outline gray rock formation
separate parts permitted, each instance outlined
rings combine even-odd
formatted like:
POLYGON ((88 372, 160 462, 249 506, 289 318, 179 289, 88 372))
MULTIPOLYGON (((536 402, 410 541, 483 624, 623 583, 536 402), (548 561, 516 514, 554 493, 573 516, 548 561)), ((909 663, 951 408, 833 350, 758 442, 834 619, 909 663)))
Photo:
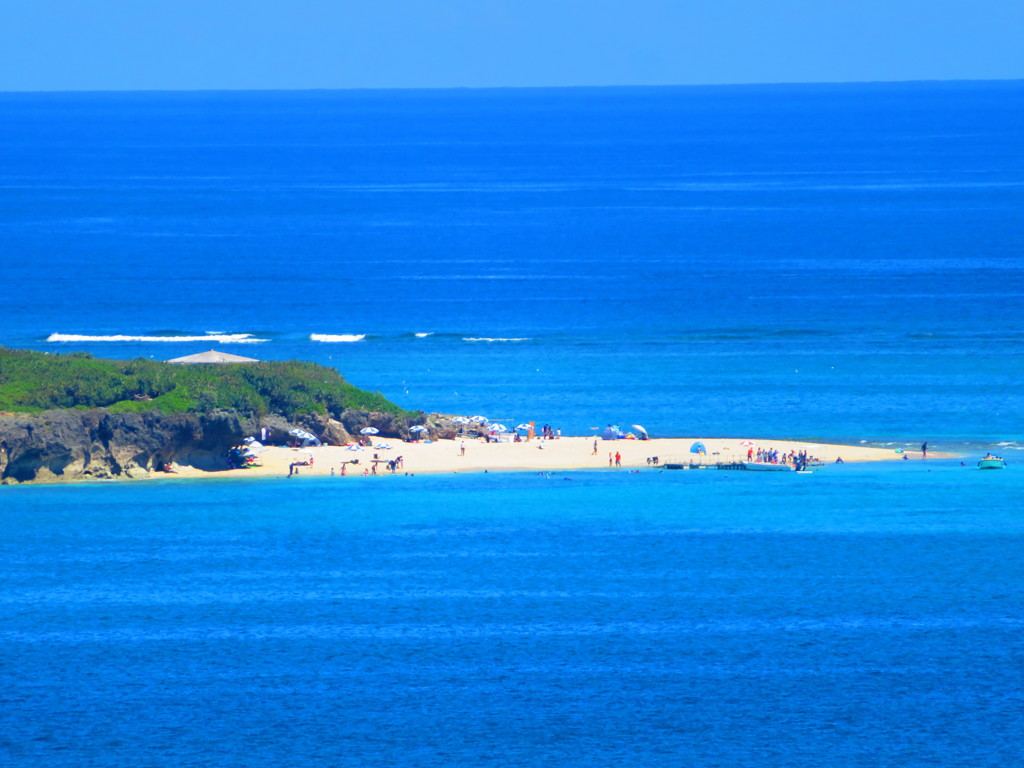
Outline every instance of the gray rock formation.
POLYGON ((289 440, 288 431, 298 426, 311 431, 328 444, 345 444, 365 426, 375 426, 383 437, 404 438, 410 425, 394 415, 364 411, 348 411, 338 420, 313 414, 297 418, 293 424, 280 416, 248 417, 228 410, 206 414, 110 413, 101 409, 89 410, 74 409, 46 412, 38 415, 0 414, 0 483, 74 481, 145 476, 169 463, 209 470, 226 469, 226 451, 250 434, 259 437, 261 426, 268 429, 268 444, 284 444, 289 440))

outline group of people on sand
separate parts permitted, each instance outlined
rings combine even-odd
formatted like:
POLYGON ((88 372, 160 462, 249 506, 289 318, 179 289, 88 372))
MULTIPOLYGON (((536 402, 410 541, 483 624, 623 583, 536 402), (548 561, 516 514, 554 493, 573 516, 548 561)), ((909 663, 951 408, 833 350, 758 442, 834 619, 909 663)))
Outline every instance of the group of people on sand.
MULTIPOLYGON (((621 452, 617 451, 613 453, 609 452, 609 467, 622 467, 622 459, 621 452)), ((655 456, 646 458, 646 464, 649 466, 658 466, 660 461, 659 457, 655 456)), ((596 440, 595 442, 595 449, 596 447, 596 440)))
MULTIPOLYGON (((374 458, 369 465, 363 468, 362 476, 376 476, 381 473, 378 470, 378 464, 383 464, 391 474, 395 474, 397 470, 404 468, 404 459, 401 455, 391 459, 378 459, 375 453, 374 458)), ((348 465, 357 465, 361 462, 357 459, 341 462, 340 470, 337 474, 341 476, 347 476, 348 465)), ((330 471, 331 477, 336 475, 333 466, 330 471)))
POLYGON ((229 448, 226 454, 226 461, 229 469, 244 468, 252 466, 256 461, 256 455, 250 451, 248 445, 243 444, 229 448))
POLYGON ((754 461, 758 463, 792 465, 798 469, 803 469, 808 463, 820 461, 815 457, 810 456, 807 450, 792 450, 787 453, 780 453, 777 449, 771 448, 766 449, 758 448, 756 452, 750 447, 747 453, 747 461, 754 461))
POLYGON ((306 458, 300 461, 296 461, 289 464, 289 473, 288 478, 299 473, 297 468, 303 466, 313 466, 314 462, 314 457, 310 452, 306 458))

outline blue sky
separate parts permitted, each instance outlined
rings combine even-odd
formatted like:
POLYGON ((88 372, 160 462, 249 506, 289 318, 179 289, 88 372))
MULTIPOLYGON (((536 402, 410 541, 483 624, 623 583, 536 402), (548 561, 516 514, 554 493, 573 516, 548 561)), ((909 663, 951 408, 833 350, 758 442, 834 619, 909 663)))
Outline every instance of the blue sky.
POLYGON ((471 87, 978 79, 1024 78, 1024 2, 1017 0, 403 0, 0 0, 0 90, 263 89, 471 87))

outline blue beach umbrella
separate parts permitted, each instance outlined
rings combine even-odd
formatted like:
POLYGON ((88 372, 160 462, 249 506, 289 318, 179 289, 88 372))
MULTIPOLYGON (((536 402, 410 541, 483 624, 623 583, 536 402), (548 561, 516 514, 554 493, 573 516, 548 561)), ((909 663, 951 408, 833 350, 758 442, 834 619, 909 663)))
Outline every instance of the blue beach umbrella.
POLYGON ((700 441, 695 441, 690 447, 690 452, 694 454, 705 454, 707 453, 705 445, 700 441))
POLYGON ((316 446, 321 445, 321 441, 313 434, 305 430, 296 428, 289 431, 289 435, 294 437, 301 441, 303 447, 316 446))
POLYGON ((416 425, 411 427, 410 427, 409 431, 418 433, 427 431, 427 427, 420 425, 416 425))

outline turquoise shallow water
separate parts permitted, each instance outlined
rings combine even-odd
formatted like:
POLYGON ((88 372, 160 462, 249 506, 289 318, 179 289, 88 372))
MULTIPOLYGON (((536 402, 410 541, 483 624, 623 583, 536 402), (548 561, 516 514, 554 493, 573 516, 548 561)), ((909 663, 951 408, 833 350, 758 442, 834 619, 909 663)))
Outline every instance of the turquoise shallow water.
POLYGON ((1006 766, 1021 762, 1024 521, 1012 503, 1024 491, 1019 471, 981 472, 949 461, 826 468, 812 475, 693 472, 521 474, 150 483, 4 489, 0 544, 0 750, 7 765, 499 765, 1006 766))

